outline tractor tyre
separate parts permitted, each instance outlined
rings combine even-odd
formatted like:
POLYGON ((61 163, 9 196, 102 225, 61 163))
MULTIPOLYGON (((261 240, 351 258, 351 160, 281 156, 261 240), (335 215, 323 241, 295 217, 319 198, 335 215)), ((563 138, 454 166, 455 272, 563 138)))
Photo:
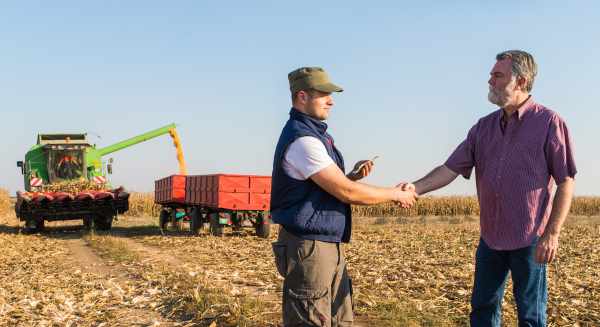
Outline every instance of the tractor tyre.
POLYGON ((261 214, 261 218, 257 223, 255 227, 256 233, 257 236, 261 238, 269 238, 270 234, 270 220, 267 214, 261 214))
POLYGON ((165 232, 167 229, 171 214, 170 213, 168 209, 163 208, 160 213, 159 218, 159 226, 162 232, 165 232))
POLYGON ((224 229, 222 225, 220 224, 219 219, 219 214, 217 213, 210 213, 209 216, 210 231, 211 235, 220 237, 223 236, 224 229))
POLYGON ((197 208, 193 208, 191 212, 190 227, 190 233, 195 236, 198 235, 203 226, 203 223, 201 214, 199 209, 197 208))

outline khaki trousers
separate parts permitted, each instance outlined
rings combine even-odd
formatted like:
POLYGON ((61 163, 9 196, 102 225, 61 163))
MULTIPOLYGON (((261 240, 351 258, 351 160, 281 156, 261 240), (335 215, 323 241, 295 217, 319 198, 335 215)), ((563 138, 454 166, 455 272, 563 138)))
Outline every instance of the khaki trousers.
POLYGON ((273 243, 273 248, 277 269, 284 278, 283 289, 283 318, 284 326, 305 326, 344 327, 353 325, 352 288, 341 244, 310 240, 299 238, 281 228, 278 241, 273 243))

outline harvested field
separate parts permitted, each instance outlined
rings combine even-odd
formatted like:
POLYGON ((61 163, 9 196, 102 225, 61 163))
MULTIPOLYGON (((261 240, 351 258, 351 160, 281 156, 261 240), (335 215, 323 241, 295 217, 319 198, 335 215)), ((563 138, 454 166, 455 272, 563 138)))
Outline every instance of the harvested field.
MULTIPOLYGON (((186 231, 171 231, 162 236, 153 217, 122 217, 108 233, 85 234, 76 223, 51 223, 47 233, 36 235, 20 235, 14 215, 4 215, 0 220, 0 246, 4 249, 0 263, 0 325, 23 325, 98 326, 160 325, 165 326, 275 326, 279 323, 281 282, 272 263, 270 244, 278 235, 275 226, 270 240, 261 239, 244 232, 219 238, 207 235, 205 230, 200 237, 189 237, 186 231)), ((357 218, 352 243, 345 248, 355 291, 356 310, 360 326, 466 326, 473 270, 473 259, 478 236, 477 217, 455 217, 383 218, 357 218)), ((571 216, 562 235, 559 263, 549 267, 549 321, 551 326, 596 326, 600 324, 600 253, 595 241, 600 237, 600 218, 571 216)), ((514 304, 509 290, 505 299, 504 318, 506 327, 515 325, 514 304)))

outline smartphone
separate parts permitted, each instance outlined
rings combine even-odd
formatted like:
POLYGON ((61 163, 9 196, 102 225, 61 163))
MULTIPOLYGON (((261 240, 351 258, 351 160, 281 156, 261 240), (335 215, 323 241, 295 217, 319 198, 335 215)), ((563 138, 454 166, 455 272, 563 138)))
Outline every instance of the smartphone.
MULTIPOLYGON (((355 169, 350 173, 352 174, 356 174, 363 168, 366 163, 366 162, 360 165, 355 169)), ((378 157, 379 159, 379 156, 375 156, 369 161, 374 162, 378 157)))

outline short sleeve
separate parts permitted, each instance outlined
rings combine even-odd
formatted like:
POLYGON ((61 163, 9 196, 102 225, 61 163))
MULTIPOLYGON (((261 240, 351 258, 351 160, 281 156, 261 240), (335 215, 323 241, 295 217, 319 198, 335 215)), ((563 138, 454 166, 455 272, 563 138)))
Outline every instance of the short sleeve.
POLYGON ((471 175, 473 168, 475 164, 475 149, 476 143, 477 123, 470 130, 466 138, 454 151, 447 160, 444 165, 448 168, 454 172, 463 176, 464 178, 469 179, 471 175))
POLYGON ((284 158, 283 167, 286 172, 290 177, 302 180, 306 180, 323 169, 334 163, 333 159, 328 154, 324 144, 317 137, 305 136, 297 139, 290 144, 284 158))
POLYGON ((573 151, 573 146, 569 131, 564 121, 556 114, 552 119, 550 125, 545 150, 546 159, 548 166, 549 173, 554 179, 557 184, 563 183, 566 179, 568 177, 574 178, 577 172, 573 151))

